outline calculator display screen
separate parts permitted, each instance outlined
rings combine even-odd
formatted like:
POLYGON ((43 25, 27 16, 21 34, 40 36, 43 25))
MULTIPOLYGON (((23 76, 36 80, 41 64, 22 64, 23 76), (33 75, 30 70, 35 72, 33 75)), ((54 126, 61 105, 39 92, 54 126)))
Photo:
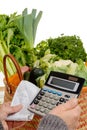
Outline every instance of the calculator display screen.
POLYGON ((79 83, 68 80, 59 78, 57 77, 51 76, 48 81, 48 85, 49 84, 56 87, 56 88, 60 88, 65 90, 76 91, 78 89, 79 83))

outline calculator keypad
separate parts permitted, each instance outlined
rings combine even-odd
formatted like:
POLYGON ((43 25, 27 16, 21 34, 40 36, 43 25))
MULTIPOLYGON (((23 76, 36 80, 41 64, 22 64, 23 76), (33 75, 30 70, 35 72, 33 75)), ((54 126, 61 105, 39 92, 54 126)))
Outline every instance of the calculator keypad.
POLYGON ((41 89, 39 93, 34 100, 31 105, 30 104, 29 110, 40 115, 44 116, 46 114, 56 106, 60 105, 60 104, 64 103, 70 99, 71 98, 75 97, 75 94, 69 94, 71 93, 68 94, 64 92, 53 89, 50 88, 50 89, 47 87, 43 87, 45 88, 41 89))

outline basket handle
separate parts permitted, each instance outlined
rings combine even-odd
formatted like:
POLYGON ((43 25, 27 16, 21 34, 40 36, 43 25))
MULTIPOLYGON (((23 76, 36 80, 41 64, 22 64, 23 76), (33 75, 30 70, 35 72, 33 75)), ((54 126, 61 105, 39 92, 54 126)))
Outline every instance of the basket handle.
MULTIPOLYGON (((11 86, 10 85, 8 78, 7 70, 6 63, 6 59, 9 58, 11 59, 14 64, 18 74, 20 81, 23 79, 23 75, 22 74, 21 69, 17 61, 13 55, 11 54, 6 54, 3 59, 3 65, 4 71, 5 79, 7 83, 7 86, 11 86)), ((11 94, 12 93, 10 88, 6 88, 9 89, 9 93, 11 94)))

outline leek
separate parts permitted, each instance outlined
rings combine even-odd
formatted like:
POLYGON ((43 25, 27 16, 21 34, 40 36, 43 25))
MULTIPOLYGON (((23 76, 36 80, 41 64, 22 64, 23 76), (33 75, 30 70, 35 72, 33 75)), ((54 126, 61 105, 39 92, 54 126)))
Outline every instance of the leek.
POLYGON ((28 12, 27 8, 25 8, 22 13, 22 15, 20 15, 14 19, 14 21, 20 31, 24 38, 26 45, 29 50, 33 48, 34 48, 34 44, 36 35, 37 27, 42 15, 42 11, 39 12, 37 16, 36 15, 37 10, 35 9, 34 8, 30 14, 28 14, 28 12))

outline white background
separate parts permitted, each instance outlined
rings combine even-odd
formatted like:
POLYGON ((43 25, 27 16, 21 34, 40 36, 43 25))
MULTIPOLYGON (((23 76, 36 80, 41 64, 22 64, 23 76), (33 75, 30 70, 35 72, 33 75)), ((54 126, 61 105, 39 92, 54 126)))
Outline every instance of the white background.
POLYGON ((20 13, 22 12, 24 8, 28 8, 28 12, 32 12, 30 11, 34 8, 38 10, 38 11, 42 10, 43 12, 43 14, 39 24, 36 37, 36 41, 35 42, 36 44, 42 40, 44 40, 50 37, 55 37, 60 36, 60 34, 64 33, 64 35, 75 35, 80 36, 84 44, 85 49, 87 52, 87 44, 86 46, 87 40, 87 0, 0 0, 0 14, 6 13, 4 14, 10 14, 16 12, 20 13))

